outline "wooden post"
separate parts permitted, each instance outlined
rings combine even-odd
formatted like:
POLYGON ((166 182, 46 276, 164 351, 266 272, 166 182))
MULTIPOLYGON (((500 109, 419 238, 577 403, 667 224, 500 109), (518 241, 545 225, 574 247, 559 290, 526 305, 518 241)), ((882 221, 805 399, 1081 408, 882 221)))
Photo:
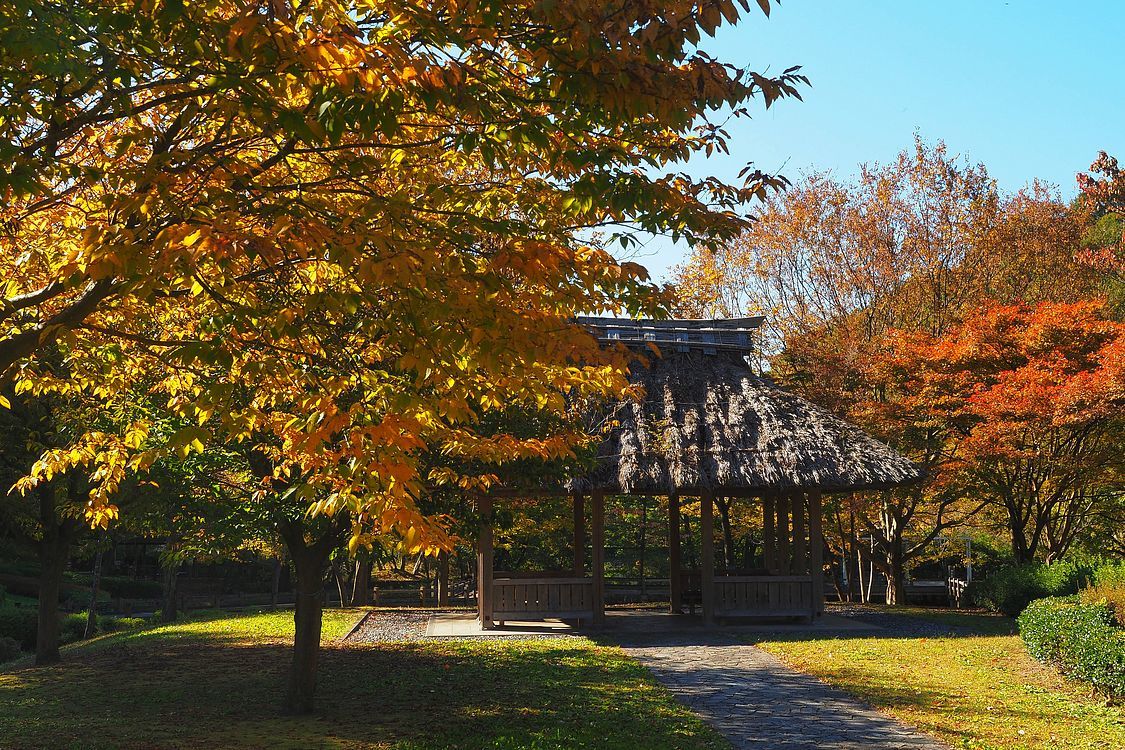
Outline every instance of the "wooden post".
POLYGON ((604 623, 604 606, 605 601, 604 582, 604 491, 596 490, 591 494, 592 504, 592 549, 593 601, 593 623, 597 625, 604 623))
POLYGON ((822 556, 823 552, 821 493, 818 489, 807 493, 809 510, 810 566, 813 598, 812 609, 814 616, 818 616, 823 613, 824 605, 823 562, 822 556))
POLYGON ((786 498, 782 495, 777 497, 775 505, 776 517, 775 531, 776 537, 776 564, 779 574, 785 575, 790 572, 790 562, 788 516, 788 510, 786 498))
POLYGON ((792 494, 791 499, 792 534, 792 574, 797 575, 805 575, 809 573, 806 555, 805 520, 806 515, 804 493, 797 492, 792 494))
POLYGON ((714 548, 713 499, 713 491, 707 490, 700 496, 701 536, 701 584, 702 606, 704 622, 708 624, 713 623, 715 618, 714 548))
POLYGON ((762 494, 761 499, 763 511, 763 565, 770 574, 777 572, 775 531, 774 526, 774 498, 770 495, 762 494))
POLYGON ((493 608, 493 555, 492 498, 488 495, 479 495, 478 504, 481 521, 477 552, 478 606, 478 619, 482 629, 492 629, 494 625, 492 616, 493 608))
POLYGON ((585 554, 585 509, 584 496, 576 493, 573 497, 573 572, 576 577, 584 576, 585 554))
POLYGON ((670 610, 674 615, 682 612, 682 596, 680 523, 679 500, 677 494, 673 493, 668 496, 669 520, 669 558, 670 610))

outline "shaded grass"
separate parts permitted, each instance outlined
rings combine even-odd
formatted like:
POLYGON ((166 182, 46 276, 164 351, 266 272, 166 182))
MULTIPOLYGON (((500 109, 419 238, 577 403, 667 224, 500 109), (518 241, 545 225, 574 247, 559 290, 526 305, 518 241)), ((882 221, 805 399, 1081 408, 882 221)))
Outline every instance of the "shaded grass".
POLYGON ((322 654, 317 715, 298 718, 281 716, 278 710, 292 631, 291 612, 207 619, 134 633, 115 634, 68 650, 64 664, 44 669, 23 668, 0 674, 0 744, 7 748, 202 748, 255 747, 286 748, 398 748, 405 750, 440 748, 725 748, 725 742, 654 683, 646 671, 615 648, 597 646, 585 638, 530 640, 433 641, 411 644, 344 644, 334 639, 349 629, 359 613, 326 609, 326 647, 322 654))
POLYGON ((840 687, 885 712, 955 746, 976 750, 1030 750, 1034 749, 1115 750, 1125 747, 1125 710, 1093 698, 1088 690, 1067 681, 1029 656, 1008 618, 948 611, 940 613, 914 608, 900 611, 934 620, 959 630, 946 637, 910 638, 888 632, 842 638, 798 636, 772 639, 757 644, 794 667, 840 687))

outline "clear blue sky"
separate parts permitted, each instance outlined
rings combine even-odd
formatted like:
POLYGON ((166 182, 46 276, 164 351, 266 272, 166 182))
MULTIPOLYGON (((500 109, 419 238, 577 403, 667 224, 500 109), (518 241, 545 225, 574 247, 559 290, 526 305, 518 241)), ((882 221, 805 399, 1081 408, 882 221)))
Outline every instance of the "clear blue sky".
MULTIPOLYGON (((885 162, 911 143, 915 130, 929 141, 944 139, 951 151, 985 165, 1003 190, 1015 191, 1037 177, 1055 184, 1066 198, 1075 194, 1074 173, 1086 169, 1102 148, 1125 159, 1125 3, 1121 0, 953 0, 942 2, 915 0, 783 0, 767 20, 756 8, 740 25, 721 29, 716 39, 706 39, 700 46, 721 60, 775 73, 797 64, 812 81, 802 101, 787 100, 733 125, 731 156, 693 161, 688 171, 698 175, 714 174, 732 181, 748 160, 763 170, 780 170, 793 180, 806 171, 830 169, 843 177, 854 173, 859 163, 885 162)), ((659 278, 684 257, 686 248, 656 237, 635 257, 659 278)))

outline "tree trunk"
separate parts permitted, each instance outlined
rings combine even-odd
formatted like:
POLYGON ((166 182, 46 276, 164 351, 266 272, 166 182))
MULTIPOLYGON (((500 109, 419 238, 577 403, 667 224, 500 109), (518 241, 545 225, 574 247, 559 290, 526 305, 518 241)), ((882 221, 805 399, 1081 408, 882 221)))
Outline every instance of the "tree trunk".
POLYGON ((641 601, 645 601, 647 596, 647 587, 646 580, 645 561, 647 550, 647 507, 649 499, 646 495, 641 498, 641 519, 639 531, 638 569, 640 596, 641 601))
POLYGON ((1023 565, 1033 562, 1034 556, 1034 551, 1030 549, 1025 535, 1023 529, 1011 528, 1011 535, 1014 562, 1018 565, 1023 565))
POLYGON ((312 712, 314 705, 322 625, 323 591, 323 580, 328 556, 326 552, 318 561, 315 555, 293 555, 297 576, 297 589, 295 609, 295 631, 293 657, 284 708, 287 714, 306 714, 312 712))
POLYGON ((856 520, 854 511, 849 510, 848 519, 848 527, 846 532, 841 522, 840 530, 843 553, 842 565, 846 583, 845 591, 846 595, 846 601, 851 602, 857 598, 861 598, 862 586, 862 580, 861 561, 858 554, 859 544, 856 528, 856 520))
POLYGON ((1027 547, 1027 541, 1025 537, 1024 531, 1014 513, 1009 509, 1009 519, 1008 528, 1010 536, 1013 555, 1014 560, 1017 565, 1021 565, 1030 562, 1030 557, 1027 547))
POLYGON ((271 599, 270 608, 274 610, 278 608, 280 584, 283 566, 282 554, 280 553, 273 558, 273 571, 271 589, 271 599))
POLYGON ((103 555, 103 550, 98 550, 95 555, 94 564, 91 579, 91 589, 90 600, 87 613, 87 620, 83 636, 86 640, 96 634, 97 628, 97 600, 99 589, 103 555))
POLYGON ((730 514, 731 499, 724 497, 715 497, 715 506, 719 512, 720 524, 724 545, 724 566, 729 570, 736 567, 736 553, 730 514))
MULTIPOLYGON (((449 553, 444 551, 439 554, 438 562, 437 607, 448 607, 450 602, 450 594, 449 590, 450 578, 450 566, 449 553)), ((368 580, 370 577, 370 570, 368 574, 368 580)), ((370 590, 370 584, 367 589, 370 590)))
POLYGON ((1036 551, 1034 542, 1028 539, 1027 526, 1030 521, 1030 511, 1025 519, 1020 506, 1014 499, 1009 499, 1004 502, 1008 517, 1008 528, 1011 540, 1014 560, 1017 565, 1033 563, 1036 551))
POLYGON ((279 524, 279 530, 284 540, 296 573, 296 596, 294 614, 295 630, 293 654, 283 708, 286 714, 307 714, 313 712, 320 646, 325 575, 329 567, 329 559, 332 552, 341 542, 343 532, 347 527, 347 518, 340 513, 332 522, 328 530, 310 543, 305 540, 306 527, 302 521, 285 521, 279 524))
POLYGON ((692 529, 690 519, 686 514, 682 514, 681 517, 682 530, 681 541, 682 548, 687 551, 687 569, 694 570, 699 568, 698 555, 692 537, 692 529))
POLYGON ((44 485, 39 488, 39 519, 43 535, 39 544, 40 568, 36 652, 34 662, 36 666, 57 663, 60 659, 59 649, 60 629, 59 601, 63 575, 69 556, 70 547, 80 523, 73 519, 60 519, 57 511, 56 494, 65 491, 64 487, 55 485, 44 485))
POLYGON ((371 581, 373 564, 369 559, 357 560, 355 578, 353 582, 352 601, 353 606, 370 606, 372 603, 372 588, 371 581))
POLYGON ((178 577, 179 563, 175 561, 170 561, 165 565, 164 576, 164 598, 160 621, 167 623, 174 622, 178 617, 178 577))
POLYGON ((213 597, 212 608, 217 609, 221 608, 222 595, 225 588, 226 562, 222 562, 219 566, 219 574, 215 580, 215 587, 213 590, 213 597))
POLYGON ((887 557, 888 570, 885 574, 887 581, 887 587, 885 600, 887 605, 896 606, 902 606, 906 604, 905 565, 901 539, 897 539, 892 542, 890 553, 887 557))
POLYGON ((39 579, 37 636, 34 664, 38 666, 56 663, 60 660, 59 646, 60 634, 60 625, 59 601, 62 585, 62 579, 68 557, 69 543, 58 535, 56 525, 56 534, 51 538, 46 538, 41 542, 40 553, 41 570, 39 579))
POLYGON ((348 606, 348 602, 345 591, 346 587, 344 579, 345 577, 342 570, 343 564, 339 559, 332 564, 332 572, 336 585, 338 597, 338 604, 339 608, 344 608, 348 606))

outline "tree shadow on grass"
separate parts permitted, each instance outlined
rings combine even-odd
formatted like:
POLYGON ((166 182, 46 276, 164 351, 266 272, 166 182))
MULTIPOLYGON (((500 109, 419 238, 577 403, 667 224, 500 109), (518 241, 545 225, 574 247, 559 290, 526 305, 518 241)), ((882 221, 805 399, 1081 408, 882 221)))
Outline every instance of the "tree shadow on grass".
POLYGON ((693 748, 720 747, 712 733, 653 684, 643 669, 614 650, 600 649, 581 639, 491 642, 428 642, 416 644, 337 645, 323 649, 315 716, 286 718, 278 713, 290 648, 282 641, 251 645, 218 638, 185 638, 133 645, 124 643, 72 657, 68 662, 46 669, 25 669, 0 675, 0 735, 6 748, 191 748, 232 747, 308 748, 325 747, 372 748, 693 748))

